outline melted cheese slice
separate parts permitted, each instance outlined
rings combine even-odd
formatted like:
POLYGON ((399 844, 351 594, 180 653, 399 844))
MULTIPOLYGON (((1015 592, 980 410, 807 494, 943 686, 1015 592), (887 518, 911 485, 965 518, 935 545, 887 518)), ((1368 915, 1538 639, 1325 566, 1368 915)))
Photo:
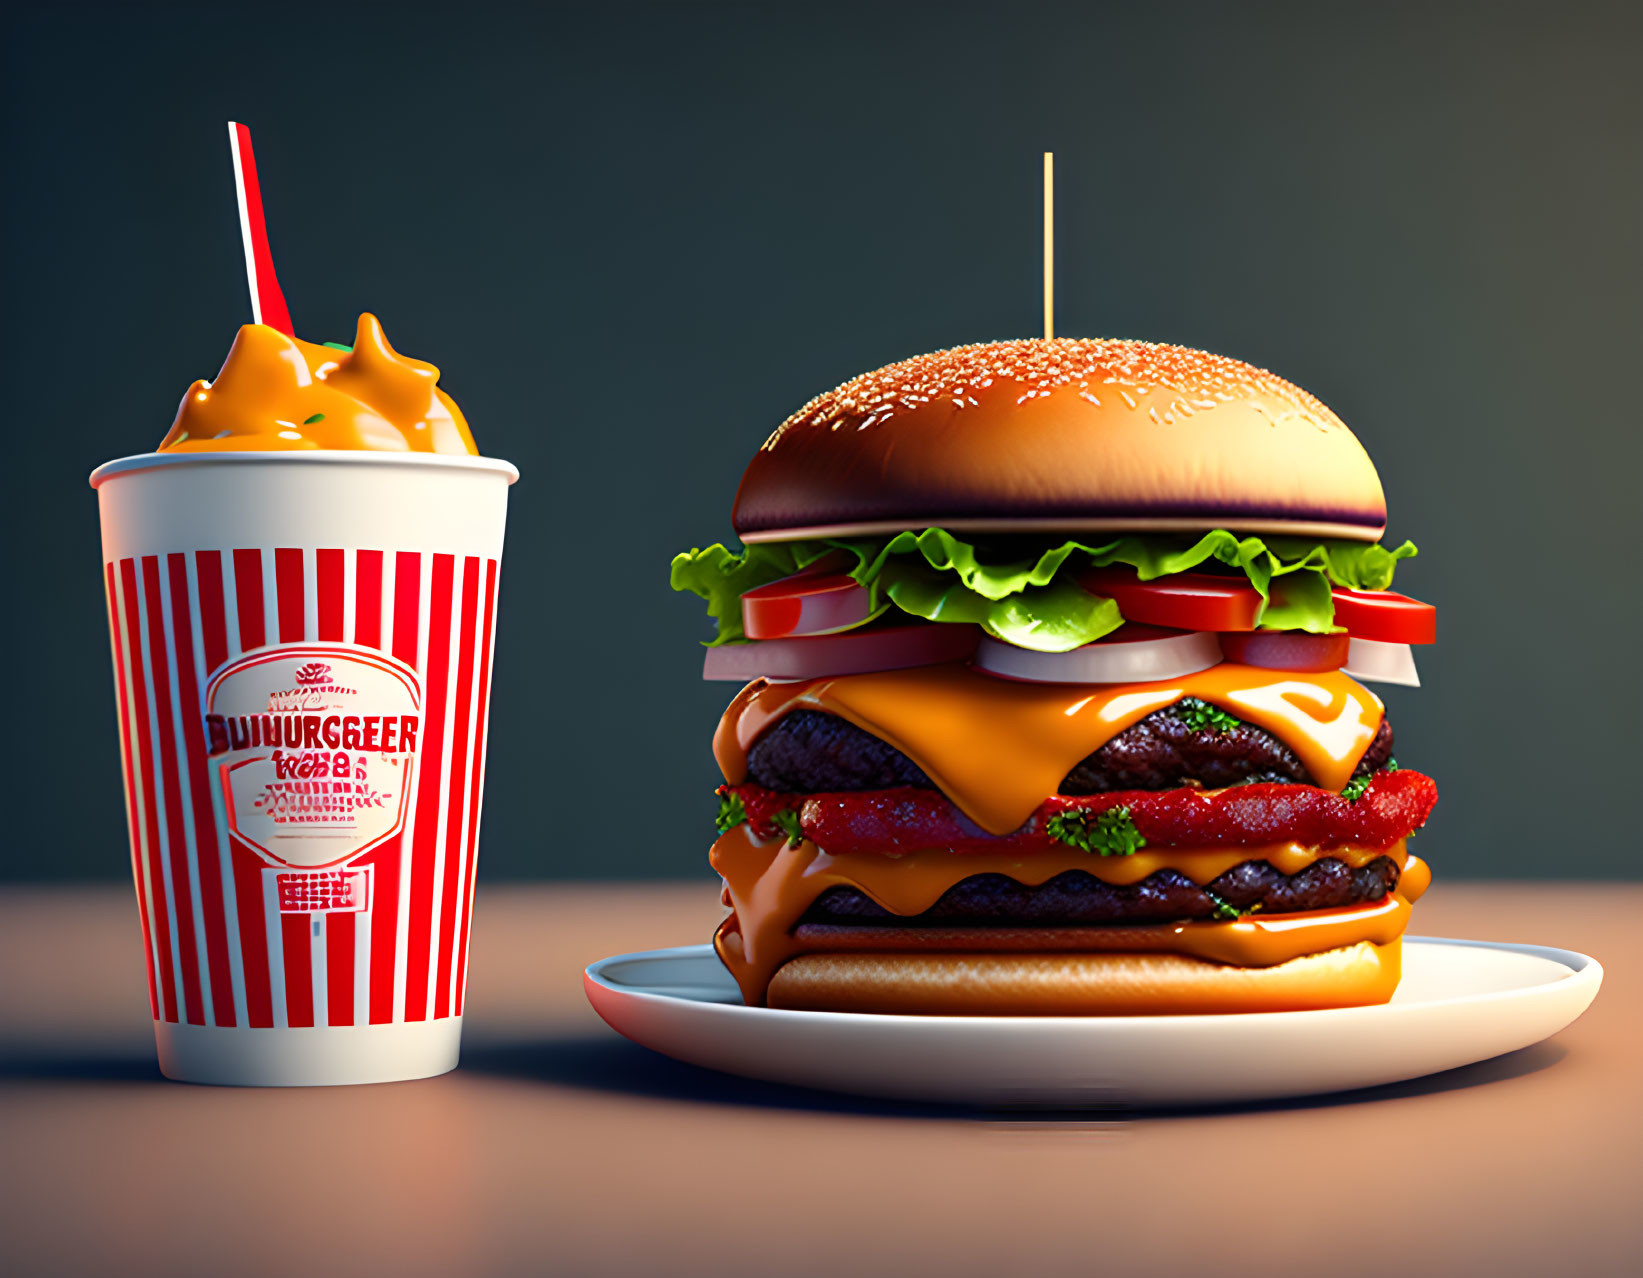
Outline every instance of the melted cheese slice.
POLYGON ((1019 828, 1079 762, 1140 719, 1191 695, 1268 731, 1295 752, 1320 787, 1341 790, 1379 730, 1385 711, 1379 698, 1339 671, 1299 674, 1226 663, 1179 679, 1145 684, 1087 685, 1021 683, 950 665, 794 682, 756 681, 744 688, 725 713, 714 739, 714 751, 727 782, 746 780, 746 751, 764 729, 795 708, 834 713, 896 747, 919 765, 955 805, 987 832, 1002 835, 1019 828))
POLYGON ((814 949, 792 933, 799 920, 821 894, 835 885, 858 889, 892 914, 907 917, 927 911, 952 885, 973 874, 998 873, 1034 887, 1068 870, 1084 870, 1114 885, 1131 885, 1162 869, 1173 869, 1202 886, 1242 861, 1266 860, 1284 874, 1296 874, 1323 857, 1336 857, 1355 869, 1386 855, 1400 867, 1399 885, 1385 901, 1335 910, 1130 927, 1095 926, 1072 929, 1097 946, 1107 937, 1120 949, 1157 949, 1240 966, 1265 966, 1367 940, 1384 945, 1404 933, 1411 905, 1430 883, 1429 869, 1400 842, 1383 849, 1345 847, 1321 852, 1293 844, 1237 848, 1144 850, 1126 857, 1097 857, 1068 847, 1023 855, 955 854, 941 847, 894 857, 863 855, 832 856, 808 841, 789 848, 784 837, 762 840, 744 822, 719 837, 709 858, 725 882, 724 897, 731 911, 715 937, 715 947, 751 1005, 762 1004, 770 978, 787 960, 814 949))

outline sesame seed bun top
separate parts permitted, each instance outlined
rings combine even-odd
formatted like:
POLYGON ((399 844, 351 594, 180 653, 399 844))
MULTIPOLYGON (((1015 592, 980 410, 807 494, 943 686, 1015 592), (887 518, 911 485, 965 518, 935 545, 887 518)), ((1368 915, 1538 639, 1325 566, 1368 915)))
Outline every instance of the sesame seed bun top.
POLYGON ((1211 528, 1374 541, 1385 531, 1385 497, 1373 464, 1353 433, 1319 399, 1271 373, 1233 359, 1181 347, 1125 340, 1060 338, 1017 340, 965 346, 916 357, 861 375, 806 404, 771 435, 745 471, 733 510, 733 526, 745 542, 878 534, 937 525, 957 531, 1197 531, 1211 528))

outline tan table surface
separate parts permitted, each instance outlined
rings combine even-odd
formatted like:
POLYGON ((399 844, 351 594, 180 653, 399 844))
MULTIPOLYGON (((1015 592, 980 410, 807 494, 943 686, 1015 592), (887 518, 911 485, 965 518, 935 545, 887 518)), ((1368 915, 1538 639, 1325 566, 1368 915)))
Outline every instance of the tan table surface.
POLYGON ((1594 953, 1608 970, 1604 988, 1587 1016, 1549 1043, 1464 1070, 1349 1096, 1212 1112, 1113 1116, 976 1114, 852 1100, 745 1082, 676 1064, 621 1041, 594 1016, 581 995, 580 968, 607 954, 704 940, 718 913, 709 885, 495 887, 480 893, 464 1068, 441 1079, 363 1088, 252 1091, 171 1085, 154 1070, 135 913, 125 890, 10 890, 0 895, 0 1160, 0 1271, 12 1274, 707 1274, 1303 1274, 1310 1275, 1643 1273, 1643 886, 1439 884, 1416 910, 1416 933, 1544 943, 1594 953))

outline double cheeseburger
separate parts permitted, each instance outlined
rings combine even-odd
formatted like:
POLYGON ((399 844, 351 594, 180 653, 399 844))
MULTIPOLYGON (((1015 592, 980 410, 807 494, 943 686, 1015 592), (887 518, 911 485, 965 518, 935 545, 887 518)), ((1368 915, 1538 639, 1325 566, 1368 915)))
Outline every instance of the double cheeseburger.
POLYGON ((1417 682, 1410 645, 1434 641, 1434 609, 1388 589, 1411 545, 1385 548, 1383 487, 1360 442, 1322 402, 1266 371, 1197 350, 1130 341, 1050 339, 972 345, 908 360, 861 376, 807 404, 771 434, 744 473, 732 516, 743 550, 716 545, 674 559, 672 585, 704 597, 718 631, 706 651, 705 677, 743 682, 713 741, 724 779, 711 861, 725 883, 716 948, 749 1005, 894 1013, 991 1014, 1203 1013, 1321 1008, 1386 1002, 1399 982, 1401 936, 1430 872, 1406 847, 1437 801, 1432 779, 1397 765, 1383 704, 1361 681, 1417 682))

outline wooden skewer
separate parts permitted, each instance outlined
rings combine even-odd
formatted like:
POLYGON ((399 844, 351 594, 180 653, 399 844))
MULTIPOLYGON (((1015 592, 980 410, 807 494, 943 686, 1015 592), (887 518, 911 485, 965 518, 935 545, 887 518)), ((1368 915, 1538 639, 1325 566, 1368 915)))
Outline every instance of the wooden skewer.
POLYGON ((1046 340, 1054 338, 1054 171, 1053 152, 1045 152, 1043 158, 1043 297, 1044 335, 1046 340))

